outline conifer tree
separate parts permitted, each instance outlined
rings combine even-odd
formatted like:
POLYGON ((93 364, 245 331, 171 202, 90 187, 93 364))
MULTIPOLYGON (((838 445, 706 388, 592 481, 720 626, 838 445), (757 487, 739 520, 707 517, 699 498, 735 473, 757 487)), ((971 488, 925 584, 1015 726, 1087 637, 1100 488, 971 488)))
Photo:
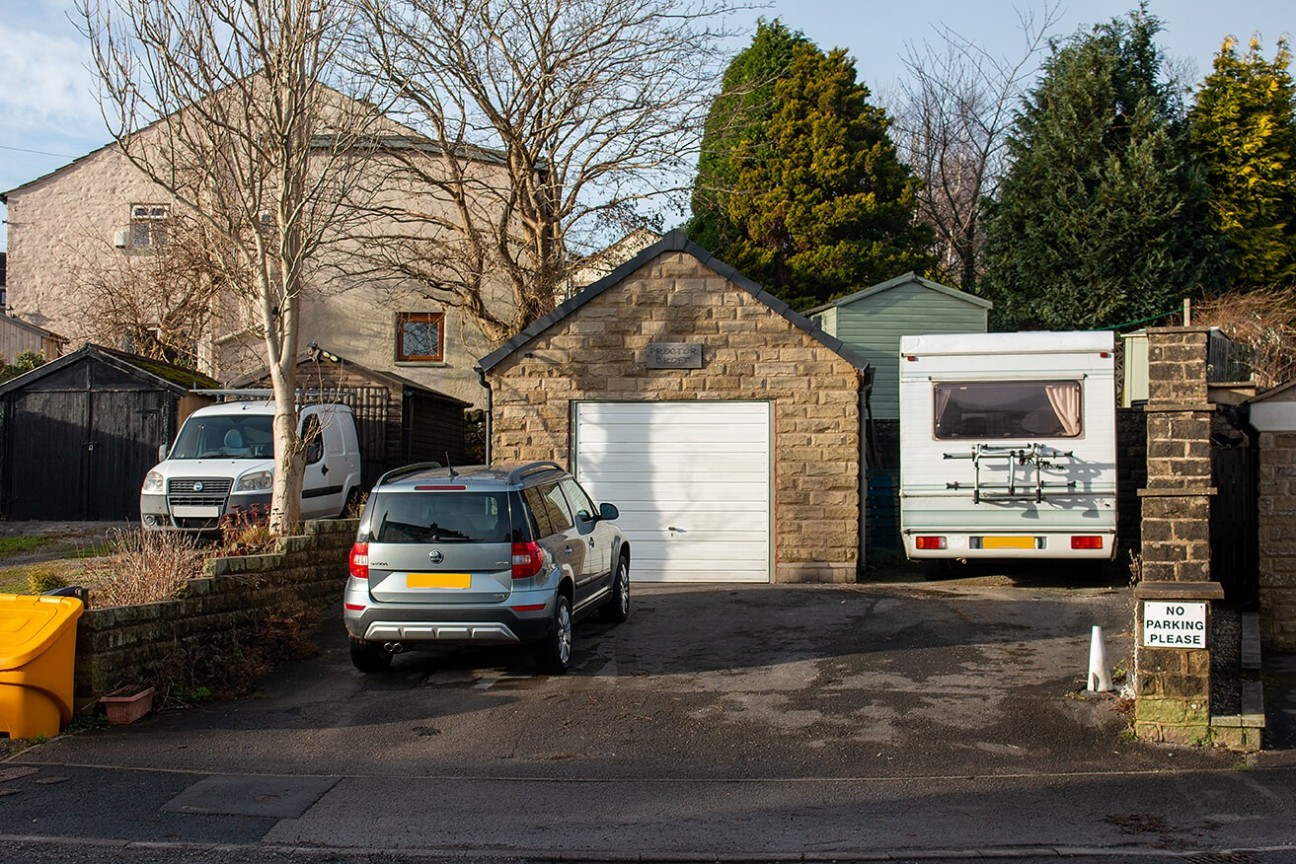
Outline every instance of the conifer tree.
MULTIPOLYGON (((768 69, 791 47, 786 72, 776 79, 765 115, 758 101, 751 110, 732 113, 734 101, 717 100, 712 118, 720 129, 725 123, 745 129, 724 163, 713 167, 706 176, 730 182, 717 199, 722 208, 715 235, 694 229, 694 238, 795 308, 806 308, 911 270, 923 271, 931 264, 932 229, 914 220, 916 180, 900 160, 888 133, 890 117, 869 101, 870 91, 858 81, 853 63, 841 49, 825 53, 799 35, 783 31, 757 32, 759 68, 768 69)), ((744 69, 752 68, 753 56, 741 57, 744 69)), ((705 220, 696 208, 694 226, 705 220)))
POLYGON ((1191 147, 1203 162, 1210 189, 1213 226, 1226 240, 1230 251, 1229 271, 1235 283, 1247 286, 1262 286, 1288 282, 1296 277, 1296 91, 1289 69, 1291 54, 1287 40, 1280 40, 1273 61, 1263 59, 1259 37, 1252 38, 1246 53, 1239 56, 1236 38, 1226 38, 1188 116, 1191 147))
POLYGON ((1170 310, 1183 296, 1195 296, 1217 284, 1220 255, 1208 229, 1204 177, 1184 148, 1180 119, 1182 112, 1175 90, 1162 80, 1162 57, 1154 41, 1161 23, 1142 8, 1070 38, 1047 59, 1041 81, 1027 99, 1009 142, 1011 165, 987 213, 984 294, 995 303, 994 318, 997 327, 1066 329, 1103 327, 1147 317, 1170 310))

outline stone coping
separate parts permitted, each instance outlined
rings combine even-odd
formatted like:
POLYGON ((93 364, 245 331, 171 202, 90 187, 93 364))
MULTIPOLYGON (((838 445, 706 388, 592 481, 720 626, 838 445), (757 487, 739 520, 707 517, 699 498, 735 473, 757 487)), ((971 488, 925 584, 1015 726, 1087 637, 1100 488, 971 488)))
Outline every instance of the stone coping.
POLYGON ((1141 498, 1150 497, 1210 497, 1218 494, 1216 487, 1150 487, 1138 489, 1137 496, 1141 498))
POLYGON ((1149 414, 1164 413, 1181 413, 1190 412, 1211 413, 1216 409, 1212 403, 1177 403, 1158 401, 1154 402, 1150 401, 1144 405, 1144 411, 1149 414))
POLYGON ((1225 596, 1223 587, 1220 583, 1211 581, 1180 581, 1159 580, 1155 581, 1142 581, 1135 587, 1134 594, 1137 599, 1162 599, 1223 600, 1225 596))

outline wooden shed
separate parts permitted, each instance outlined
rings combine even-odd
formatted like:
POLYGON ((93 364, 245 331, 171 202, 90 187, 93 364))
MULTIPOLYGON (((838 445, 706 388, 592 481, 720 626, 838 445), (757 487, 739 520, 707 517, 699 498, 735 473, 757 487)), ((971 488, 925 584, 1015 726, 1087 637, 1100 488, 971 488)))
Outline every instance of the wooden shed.
POLYGON ((7 520, 137 520, 140 487, 146 473, 157 462, 158 448, 171 440, 185 416, 211 399, 189 392, 195 388, 216 388, 217 382, 194 371, 91 344, 0 385, 0 511, 7 520))
POLYGON ((943 333, 986 333, 991 302, 908 272, 810 311, 807 315, 829 335, 836 338, 865 358, 875 373, 868 409, 865 515, 868 543, 872 547, 893 548, 899 544, 899 345, 901 336, 943 333))
POLYGON ((807 313, 827 333, 858 352, 875 370, 874 384, 869 406, 872 419, 897 420, 899 416, 898 373, 899 338, 905 335, 987 332, 991 303, 979 297, 942 285, 909 272, 903 275, 847 296, 807 313))
MULTIPOLYGON (((465 442, 465 411, 472 407, 470 403, 442 393, 395 374, 375 370, 313 345, 298 359, 298 389, 304 402, 338 402, 352 407, 356 420, 362 458, 362 480, 367 491, 383 472, 412 462, 431 461, 463 465, 470 461, 465 442)), ((230 389, 270 388, 269 370, 264 368, 226 383, 230 389)))
POLYGON ((19 353, 32 352, 40 354, 48 361, 62 356, 68 340, 61 336, 15 317, 0 314, 0 360, 11 365, 19 353))

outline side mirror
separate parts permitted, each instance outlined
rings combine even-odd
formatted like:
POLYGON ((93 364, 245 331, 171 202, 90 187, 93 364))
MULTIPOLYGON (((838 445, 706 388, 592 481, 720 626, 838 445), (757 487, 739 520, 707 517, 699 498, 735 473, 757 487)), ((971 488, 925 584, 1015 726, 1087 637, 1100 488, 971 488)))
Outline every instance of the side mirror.
POLYGON ((615 505, 608 503, 603 503, 599 505, 599 516, 601 520, 613 521, 619 518, 619 510, 615 505))
POLYGON ((158 455, 157 461, 161 462, 166 460, 169 450, 169 444, 163 444, 158 447, 157 455, 158 455))

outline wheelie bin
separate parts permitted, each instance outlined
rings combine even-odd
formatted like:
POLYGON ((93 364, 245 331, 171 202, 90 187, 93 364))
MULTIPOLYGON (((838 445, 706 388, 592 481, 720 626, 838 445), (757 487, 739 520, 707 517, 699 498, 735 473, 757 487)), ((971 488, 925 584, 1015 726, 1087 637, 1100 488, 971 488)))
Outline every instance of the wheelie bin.
POLYGON ((76 623, 83 610, 82 601, 74 597, 0 594, 0 732, 7 732, 10 738, 27 738, 56 735, 72 718, 76 623))

